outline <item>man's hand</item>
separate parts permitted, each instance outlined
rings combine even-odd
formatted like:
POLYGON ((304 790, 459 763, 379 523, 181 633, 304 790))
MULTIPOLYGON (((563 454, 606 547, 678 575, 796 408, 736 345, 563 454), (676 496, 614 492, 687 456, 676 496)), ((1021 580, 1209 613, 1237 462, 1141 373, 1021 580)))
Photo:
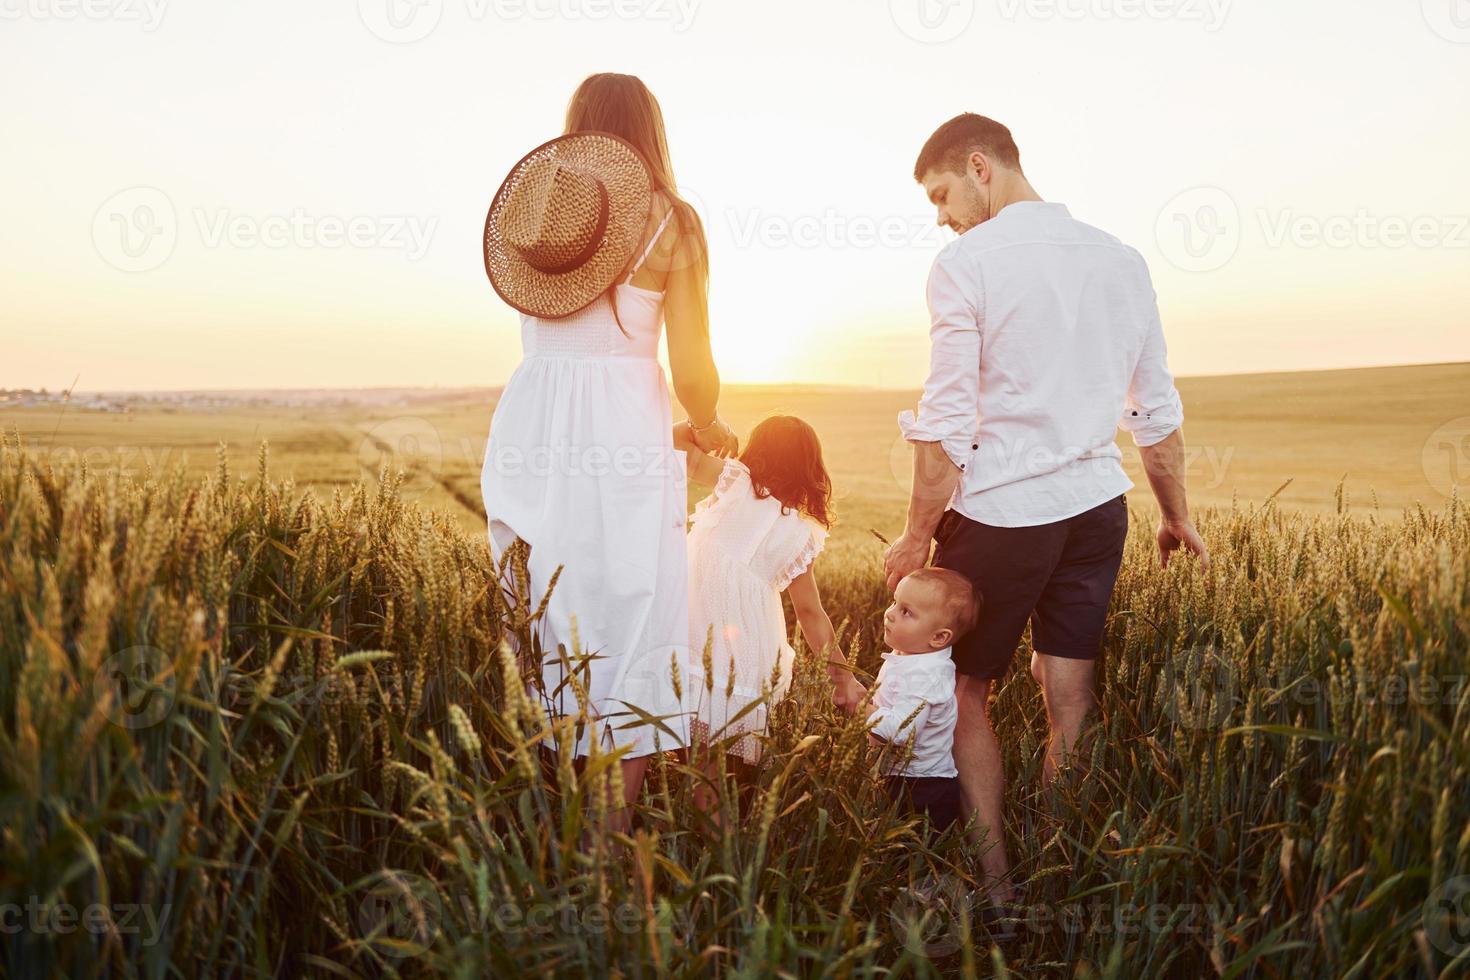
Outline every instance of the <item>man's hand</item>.
POLYGON ((844 668, 832 671, 831 678, 833 682, 833 702, 836 707, 851 714, 857 712, 867 694, 867 690, 853 675, 850 671, 844 668))
POLYGON ((903 577, 927 565, 931 544, 928 538, 921 538, 910 534, 907 528, 887 550, 884 557, 884 568, 888 589, 892 592, 903 577))
POLYGON ((1176 521, 1161 520, 1157 535, 1157 540, 1161 568, 1167 568, 1172 552, 1182 547, 1199 558, 1201 572, 1208 571, 1210 561, 1207 547, 1190 520, 1176 521))

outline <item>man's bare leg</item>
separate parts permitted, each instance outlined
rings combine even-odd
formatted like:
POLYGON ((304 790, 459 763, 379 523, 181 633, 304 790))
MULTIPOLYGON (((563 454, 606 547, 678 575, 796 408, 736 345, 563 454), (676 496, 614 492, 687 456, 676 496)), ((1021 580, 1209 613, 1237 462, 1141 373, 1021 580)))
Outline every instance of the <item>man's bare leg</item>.
POLYGON ((1004 776, 999 748, 988 718, 988 700, 992 682, 961 675, 957 679, 958 714, 953 749, 966 818, 974 815, 975 821, 970 831, 972 846, 987 848, 980 857, 984 878, 982 887, 994 901, 1012 901, 1016 893, 1008 879, 1009 865, 1004 839, 1003 808, 1004 776))
POLYGON ((1041 687, 1050 727, 1050 736, 1043 768, 1043 784, 1050 784, 1067 757, 1076 747, 1088 712, 1094 704, 1094 661, 1056 657, 1034 651, 1030 671, 1041 687))

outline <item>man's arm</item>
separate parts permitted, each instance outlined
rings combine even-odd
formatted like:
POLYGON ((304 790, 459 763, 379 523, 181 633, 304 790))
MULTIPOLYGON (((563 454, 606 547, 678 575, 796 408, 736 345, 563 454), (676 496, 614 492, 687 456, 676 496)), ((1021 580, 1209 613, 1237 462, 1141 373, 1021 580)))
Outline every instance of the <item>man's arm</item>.
POLYGON ((940 442, 914 442, 912 487, 905 529, 885 554, 885 570, 890 591, 894 590, 902 577, 928 564, 930 543, 938 524, 962 476, 962 470, 952 461, 940 442))
MULTIPOLYGON (((1130 432, 1139 450, 1148 481, 1161 510, 1161 519, 1157 537, 1161 566, 1166 568, 1171 553, 1181 546, 1200 557, 1202 571, 1209 566, 1208 550, 1190 520, 1185 486, 1186 466, 1182 429, 1183 407, 1167 364, 1167 352, 1155 294, 1150 305, 1146 337, 1128 390, 1125 412, 1120 424, 1130 432)), ((1153 293, 1141 255, 1138 259, 1145 282, 1153 293)))
POLYGON ((1171 553, 1181 547, 1200 557, 1201 571, 1207 571, 1209 566, 1208 550, 1190 519, 1186 495, 1184 442, 1181 429, 1176 429, 1160 442, 1139 449, 1149 483, 1161 510, 1161 520, 1157 538, 1161 567, 1167 567, 1171 553))
POLYGON ((913 481, 905 529, 885 555, 885 573, 890 591, 906 575, 928 563, 931 538, 971 459, 978 412, 981 339, 976 301, 959 285, 947 264, 947 256, 942 252, 930 273, 927 295, 931 318, 931 366, 917 415, 905 411, 898 419, 903 436, 914 446, 913 481))

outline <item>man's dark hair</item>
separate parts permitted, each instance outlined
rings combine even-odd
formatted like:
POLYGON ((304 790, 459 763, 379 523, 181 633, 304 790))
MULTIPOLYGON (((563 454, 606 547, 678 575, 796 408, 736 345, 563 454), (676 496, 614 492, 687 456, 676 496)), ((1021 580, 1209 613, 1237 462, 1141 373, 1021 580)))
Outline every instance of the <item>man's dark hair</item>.
POLYGON ((969 153, 979 150, 995 161, 1017 172, 1021 172, 1019 152, 1009 129, 995 120, 973 113, 964 113, 949 120, 939 127, 925 143, 916 161, 914 172, 914 180, 922 182, 925 174, 935 169, 963 174, 969 153))

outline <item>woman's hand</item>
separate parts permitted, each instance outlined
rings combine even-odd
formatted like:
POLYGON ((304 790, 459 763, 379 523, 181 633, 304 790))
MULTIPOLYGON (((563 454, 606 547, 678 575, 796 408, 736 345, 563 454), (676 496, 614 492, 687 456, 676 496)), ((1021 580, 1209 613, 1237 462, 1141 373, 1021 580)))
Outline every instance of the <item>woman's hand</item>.
POLYGON ((691 428, 694 442, 697 448, 708 454, 722 459, 735 455, 738 451, 738 439, 734 432, 723 420, 716 416, 713 422, 702 429, 691 428))

